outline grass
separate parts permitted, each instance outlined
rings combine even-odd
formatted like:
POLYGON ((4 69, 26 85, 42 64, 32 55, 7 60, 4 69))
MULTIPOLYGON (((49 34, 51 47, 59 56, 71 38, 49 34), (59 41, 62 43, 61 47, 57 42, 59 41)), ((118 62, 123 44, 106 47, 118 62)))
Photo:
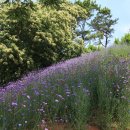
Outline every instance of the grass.
POLYGON ((128 125, 130 118, 129 110, 130 110, 129 104, 130 98, 129 78, 130 76, 130 51, 130 46, 118 46, 109 48, 100 52, 91 53, 81 57, 72 59, 65 62, 54 65, 46 69, 31 73, 14 83, 10 83, 5 89, 0 91, 0 128, 3 130, 34 130, 38 129, 38 125, 44 120, 46 122, 55 123, 59 122, 64 123, 68 123, 77 130, 84 130, 84 126, 87 124, 91 124, 99 126, 103 130, 107 130, 111 129, 111 124, 115 122, 119 130, 124 130, 128 125))

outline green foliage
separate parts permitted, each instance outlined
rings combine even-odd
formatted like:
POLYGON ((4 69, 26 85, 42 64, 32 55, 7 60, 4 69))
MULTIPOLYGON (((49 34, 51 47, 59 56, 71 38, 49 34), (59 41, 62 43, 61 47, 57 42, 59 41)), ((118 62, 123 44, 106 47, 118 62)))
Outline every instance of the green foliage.
POLYGON ((0 43, 0 67, 1 65, 0 70, 0 84, 3 84, 9 82, 9 81, 14 80, 20 77, 23 73, 23 72, 27 72, 26 71, 31 69, 32 67, 33 69, 33 63, 32 59, 26 56, 26 54, 25 50, 21 50, 13 43, 7 46, 4 44, 0 43))
POLYGON ((99 35, 99 39, 101 42, 101 39, 105 38, 105 43, 101 43, 104 47, 108 47, 107 46, 109 42, 109 38, 113 35, 111 34, 115 31, 114 30, 112 26, 116 24, 118 19, 112 19, 112 17, 110 9, 109 9, 105 7, 106 8, 100 8, 99 11, 96 16, 91 22, 90 25, 92 28, 96 33, 97 34, 99 35))
POLYGON ((121 39, 122 40, 120 40, 116 38, 114 42, 116 44, 125 44, 130 45, 130 33, 126 33, 121 39))
MULTIPOLYGON (((32 60, 34 64, 34 68, 39 68, 48 66, 59 61, 67 59, 81 55, 82 51, 82 46, 73 41, 75 35, 74 31, 77 25, 77 22, 78 18, 86 18, 86 12, 83 8, 78 5, 67 2, 61 3, 58 7, 46 6, 44 4, 22 3, 18 2, 20 3, 13 3, 10 5, 3 5, 0 9, 0 43, 12 49, 13 53, 18 53, 19 56, 19 52, 22 51, 27 59, 25 58, 28 62, 28 59, 32 59, 32 60), (14 51, 12 47, 14 44, 16 47, 20 51, 14 51)), ((22 65, 19 67, 14 65, 16 69, 10 71, 15 72, 18 73, 16 77, 19 77, 21 74, 21 72, 25 72, 25 68, 21 67, 22 65)), ((14 79, 15 75, 10 75, 10 79, 14 79)), ((12 63, 8 62, 8 66, 12 66, 12 63)), ((0 72, 3 73, 4 78, 6 73, 0 72)), ((24 65, 25 62, 19 63, 24 65)), ((27 70, 32 68, 27 67, 27 70)), ((2 81, 6 82, 8 81, 4 80, 2 81)), ((8 72, 9 71, 11 70, 8 68, 8 72)))
POLYGON ((85 0, 83 1, 77 0, 76 3, 77 4, 84 8, 86 10, 87 14, 87 19, 79 19, 78 23, 78 27, 76 31, 77 35, 83 39, 85 41, 90 41, 88 40, 92 39, 91 34, 90 36, 91 31, 89 27, 88 26, 89 22, 87 21, 90 20, 93 16, 96 10, 97 12, 98 8, 99 8, 97 3, 96 2, 96 1, 89 0, 85 0))
POLYGON ((96 3, 96 1, 88 0, 80 1, 80 0, 76 2, 76 3, 83 7, 87 12, 88 18, 86 19, 80 19, 78 23, 79 27, 78 25, 77 31, 77 35, 84 40, 87 44, 91 41, 93 40, 93 43, 100 44, 105 47, 107 47, 108 44, 114 30, 113 25, 115 25, 116 24, 118 19, 113 19, 112 16, 110 9, 105 7, 106 8, 103 8, 96 3), (105 43, 103 43, 104 41, 105 39, 105 43))
POLYGON ((114 43, 118 45, 119 43, 120 45, 120 40, 117 38, 115 38, 114 43))
POLYGON ((84 53, 87 53, 96 51, 100 51, 102 48, 100 45, 96 46, 95 46, 91 44, 90 44, 84 49, 84 53))
POLYGON ((80 5, 82 7, 87 11, 88 19, 89 19, 93 16, 93 12, 99 8, 97 3, 96 2, 96 1, 91 0, 87 0, 79 1, 81 0, 76 0, 76 4, 80 5))
POLYGON ((126 44, 130 45, 130 33, 129 33, 125 34, 125 35, 121 40, 121 42, 126 44))
POLYGON ((66 0, 38 0, 39 2, 45 4, 43 5, 51 6, 49 5, 53 6, 57 6, 65 1, 66 0))

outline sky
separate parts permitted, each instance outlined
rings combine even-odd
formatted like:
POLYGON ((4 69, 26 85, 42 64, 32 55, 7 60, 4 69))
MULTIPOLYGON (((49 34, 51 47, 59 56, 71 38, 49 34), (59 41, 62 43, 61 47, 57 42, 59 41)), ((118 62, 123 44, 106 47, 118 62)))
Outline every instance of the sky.
POLYGON ((97 3, 101 5, 103 7, 105 6, 109 8, 110 10, 111 8, 111 13, 113 16, 113 18, 119 18, 118 23, 115 25, 114 26, 115 31, 113 35, 112 42, 114 39, 115 38, 121 38, 124 34, 129 32, 130 30, 130 0, 97 0, 97 3))

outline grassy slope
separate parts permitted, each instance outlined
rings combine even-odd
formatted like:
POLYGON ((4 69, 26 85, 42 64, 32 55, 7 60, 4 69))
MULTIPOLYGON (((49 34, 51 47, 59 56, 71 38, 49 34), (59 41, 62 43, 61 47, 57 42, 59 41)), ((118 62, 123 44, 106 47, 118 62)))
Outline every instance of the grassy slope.
MULTIPOLYGON (((80 128, 84 123, 89 122, 89 119, 93 113, 98 115, 98 119, 96 119, 94 119, 97 125, 99 125, 102 127, 108 127, 106 126, 102 126, 102 121, 104 124, 111 121, 111 113, 106 109, 105 114, 105 118, 98 114, 95 108, 97 108, 97 105, 100 106, 98 112, 105 109, 104 107, 107 105, 107 107, 111 107, 108 101, 109 97, 108 92, 111 92, 113 88, 111 88, 113 82, 118 83, 120 77, 117 76, 116 73, 120 74, 120 76, 124 76, 125 69, 126 69, 124 65, 126 61, 130 58, 130 46, 120 46, 116 47, 112 47, 99 53, 95 52, 79 58, 72 59, 58 65, 50 67, 44 71, 41 70, 39 73, 32 73, 27 77, 16 83, 13 83, 7 87, 13 87, 7 92, 5 92, 5 104, 0 104, 2 109, 0 109, 0 113, 8 119, 4 123, 0 115, 0 127, 4 128, 8 127, 8 129, 12 129, 14 127, 18 127, 17 125, 21 126, 21 129, 19 126, 19 130, 23 130, 26 126, 20 125, 27 121, 26 128, 31 129, 33 127, 37 127, 37 125, 42 119, 41 114, 42 108, 45 108, 46 115, 43 114, 42 116, 46 116, 46 118, 54 122, 57 116, 64 120, 68 121, 80 128), (74 95, 78 95, 74 98, 73 97, 74 95), (64 108, 69 105, 69 108, 64 108), (92 94, 90 96, 89 90, 92 94), (11 110, 11 114, 9 111, 6 110, 11 110), (96 99, 98 94, 98 100, 96 99), (47 102, 48 106, 45 106, 47 102), (91 115, 89 113, 91 109, 91 115), (23 114, 25 116, 19 116, 23 114), (104 119, 101 121, 99 119, 104 119), (109 91, 105 90, 109 89, 109 91)), ((124 112, 118 115, 123 119, 124 112)), ((119 106, 124 105, 122 101, 122 105, 118 104, 119 106)), ((125 84, 121 84, 122 87, 125 84)))

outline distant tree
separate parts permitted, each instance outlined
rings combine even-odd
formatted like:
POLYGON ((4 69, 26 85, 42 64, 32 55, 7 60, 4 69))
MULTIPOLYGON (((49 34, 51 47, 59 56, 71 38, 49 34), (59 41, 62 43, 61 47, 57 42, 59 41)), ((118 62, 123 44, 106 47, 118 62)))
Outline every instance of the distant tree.
POLYGON ((114 32, 114 28, 112 26, 116 24, 118 20, 119 19, 112 19, 112 15, 110 9, 109 9, 105 7, 106 8, 100 8, 100 9, 95 18, 92 20, 91 21, 90 25, 93 30, 100 38, 100 44, 101 44, 106 48, 109 42, 110 37, 112 37, 112 33, 114 32), (104 38, 105 42, 106 43, 102 43, 101 40, 102 39, 104 38))
POLYGON ((114 42, 116 44, 125 44, 130 45, 130 33, 126 33, 121 39, 120 41, 117 37, 114 42))
POLYGON ((130 33, 126 33, 121 39, 121 43, 124 44, 130 45, 130 33))
POLYGON ((103 48, 102 47, 101 45, 94 46, 96 45, 90 44, 85 48, 84 49, 84 53, 88 53, 92 52, 99 51, 103 48))
POLYGON ((112 19, 112 17, 110 9, 106 8, 101 8, 96 2, 96 1, 91 0, 87 0, 81 1, 79 0, 75 2, 86 10, 87 14, 87 19, 79 19, 77 30, 76 29, 77 35, 78 37, 83 39, 86 44, 90 43, 91 41, 95 44, 100 44, 104 46, 104 47, 108 47, 107 46, 109 42, 110 37, 111 37, 114 30, 112 26, 117 23, 117 20, 119 19, 112 19), (103 39, 105 39, 105 43, 103 43, 103 39))
POLYGON ((118 44, 116 45, 120 44, 120 42, 119 38, 115 38, 114 43, 114 44, 118 44))
POLYGON ((111 38, 113 31, 114 33, 114 28, 112 26, 116 24, 118 19, 112 19, 112 15, 110 9, 106 8, 107 7, 103 8, 96 3, 96 1, 90 0, 85 0, 83 1, 77 0, 76 3, 81 6, 86 10, 87 14, 87 19, 80 19, 78 24, 79 26, 77 28, 77 33, 78 37, 83 39, 86 44, 90 43, 90 41, 94 42, 96 44, 102 44, 106 48, 109 42, 110 36, 111 38), (102 39, 105 39, 105 43, 101 42, 104 40, 102 39))

